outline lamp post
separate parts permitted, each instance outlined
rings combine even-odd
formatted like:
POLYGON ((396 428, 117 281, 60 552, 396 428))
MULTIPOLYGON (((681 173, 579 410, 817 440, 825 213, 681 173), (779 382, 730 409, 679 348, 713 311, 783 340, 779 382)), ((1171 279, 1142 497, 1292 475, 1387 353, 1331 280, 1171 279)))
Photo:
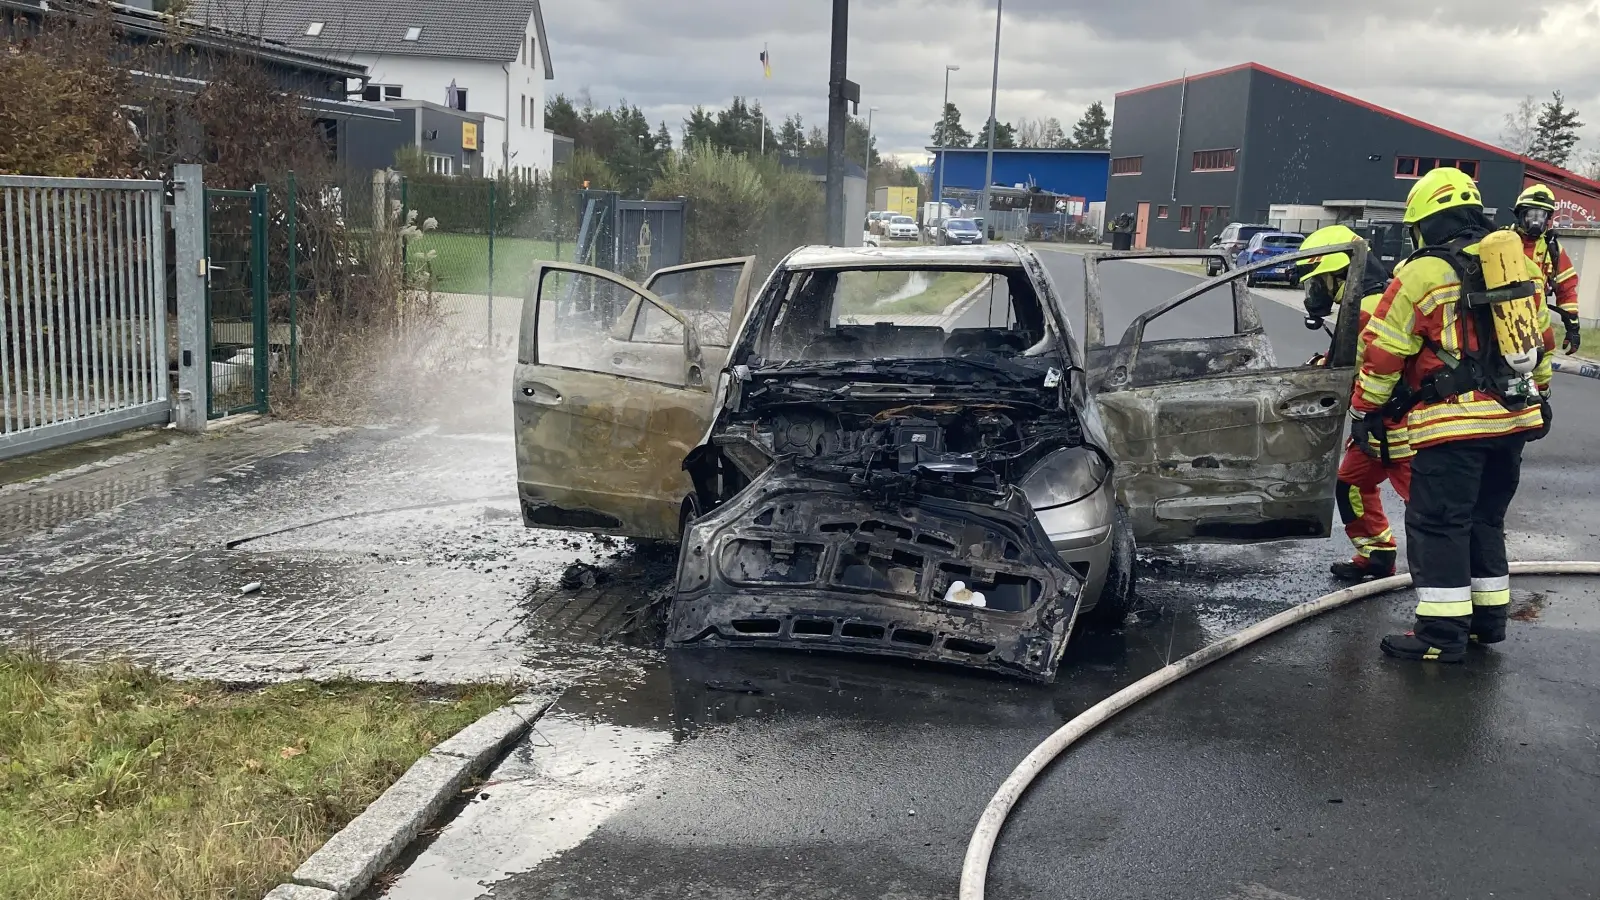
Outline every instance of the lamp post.
POLYGON ((996 31, 993 71, 991 86, 991 104, 989 117, 985 177, 981 198, 980 216, 984 219, 984 231, 986 234, 990 226, 990 210, 993 161, 996 128, 998 71, 1000 56, 1001 22, 1003 6, 1003 0, 997 0, 996 31))
POLYGON ((945 118, 947 114, 949 105, 948 100, 950 72, 959 71, 960 65, 947 65, 945 69, 945 78, 944 99, 942 103, 938 129, 939 133, 938 145, 940 152, 937 160, 934 199, 940 206, 940 212, 939 221, 942 221, 944 209, 942 199, 942 189, 944 177, 944 170, 947 164, 947 156, 945 152, 948 136, 945 118))

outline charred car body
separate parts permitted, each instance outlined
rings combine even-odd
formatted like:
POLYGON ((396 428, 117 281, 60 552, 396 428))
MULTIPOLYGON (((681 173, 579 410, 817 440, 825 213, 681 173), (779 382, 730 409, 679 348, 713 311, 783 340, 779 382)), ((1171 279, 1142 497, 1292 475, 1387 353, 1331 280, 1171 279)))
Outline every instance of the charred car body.
POLYGON ((1228 338, 1145 342, 1146 325, 1200 293, 1197 289, 1137 318, 1117 346, 1104 344, 1097 267, 1130 254, 1095 254, 1086 259, 1087 343, 1081 351, 1052 282, 1034 253, 1018 245, 897 250, 804 248, 780 263, 757 296, 749 296, 748 260, 713 263, 738 290, 711 303, 679 293, 688 310, 608 274, 571 266, 541 266, 524 310, 523 355, 517 378, 519 485, 526 524, 680 540, 680 560, 668 631, 669 644, 816 647, 958 663, 1040 680, 1051 680, 1078 618, 1122 619, 1131 603, 1135 541, 1246 540, 1327 535, 1332 517, 1332 482, 1352 371, 1336 349, 1334 368, 1277 370, 1247 290, 1234 284, 1235 334, 1228 338), (583 278, 632 293, 601 305, 624 312, 605 330, 585 324, 583 278), (599 372, 640 357, 638 322, 654 317, 655 368, 648 376, 599 372))

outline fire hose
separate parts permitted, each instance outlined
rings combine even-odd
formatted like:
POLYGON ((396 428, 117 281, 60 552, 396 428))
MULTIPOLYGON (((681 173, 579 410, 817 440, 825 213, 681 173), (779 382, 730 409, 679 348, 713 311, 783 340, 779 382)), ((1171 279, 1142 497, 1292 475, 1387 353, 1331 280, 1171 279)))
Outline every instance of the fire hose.
MULTIPOLYGON (((989 862, 997 840, 1011 810, 1042 771, 1073 744, 1116 715, 1163 688, 1239 650, 1288 627, 1365 598, 1410 587, 1411 575, 1400 574, 1337 591, 1292 607, 1210 645, 1138 680, 1073 718, 1043 741, 1011 772, 986 806, 970 839, 961 874, 959 900, 983 900, 989 862)), ((1510 571, 1512 575, 1600 575, 1600 561, 1552 562, 1511 562, 1510 571)))

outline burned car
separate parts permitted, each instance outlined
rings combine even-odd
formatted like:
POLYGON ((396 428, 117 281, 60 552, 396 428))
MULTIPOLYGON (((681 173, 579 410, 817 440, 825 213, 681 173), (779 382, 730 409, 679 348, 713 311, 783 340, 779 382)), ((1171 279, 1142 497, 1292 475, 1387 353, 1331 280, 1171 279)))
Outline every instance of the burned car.
POLYGON ((1052 679, 1077 620, 1122 621, 1132 602, 1136 543, 1325 536, 1331 528, 1333 480, 1352 372, 1353 326, 1331 367, 1278 369, 1242 278, 1252 269, 1230 272, 1137 318, 1118 345, 1105 345, 1098 266, 1133 254, 1096 254, 1086 258, 1086 345, 1080 349, 1056 288, 1034 252, 1017 244, 901 250, 802 248, 780 262, 759 292, 750 297, 748 261, 708 263, 696 278, 720 268, 732 292, 675 295, 678 304, 608 273, 551 263, 536 268, 525 309, 516 399, 519 487, 525 523, 680 541, 679 568, 668 620, 668 644, 814 647, 949 662, 1045 681, 1052 679), (1206 290, 1221 288, 1234 296, 1234 334, 1220 338, 1145 341, 1147 325, 1206 290), (596 308, 624 311, 608 327, 595 327, 596 308), (650 371, 623 370, 648 356, 650 371))

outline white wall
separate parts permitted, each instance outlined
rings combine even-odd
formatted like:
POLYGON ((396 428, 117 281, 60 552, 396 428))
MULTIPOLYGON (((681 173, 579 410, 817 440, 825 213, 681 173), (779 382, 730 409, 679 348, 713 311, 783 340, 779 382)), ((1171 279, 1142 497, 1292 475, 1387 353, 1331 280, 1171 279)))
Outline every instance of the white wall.
POLYGON ((542 60, 545 49, 537 46, 538 59, 528 60, 527 42, 537 31, 531 20, 523 37, 523 59, 506 63, 452 58, 393 55, 353 54, 352 61, 368 68, 372 85, 401 85, 403 97, 445 105, 450 82, 467 91, 467 111, 483 113, 493 118, 487 120, 480 144, 487 174, 498 173, 506 164, 506 154, 509 149, 511 169, 550 170, 553 145, 544 131, 545 82, 542 60), (532 115, 525 121, 523 103, 530 103, 532 115))

